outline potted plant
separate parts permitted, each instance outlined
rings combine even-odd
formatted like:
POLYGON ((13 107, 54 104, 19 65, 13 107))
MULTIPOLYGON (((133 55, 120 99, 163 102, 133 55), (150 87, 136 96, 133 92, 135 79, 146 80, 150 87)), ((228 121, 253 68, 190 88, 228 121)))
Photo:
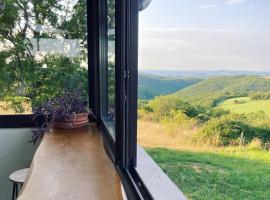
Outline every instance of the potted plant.
POLYGON ((69 129, 80 128, 86 126, 88 122, 88 117, 91 112, 87 107, 87 101, 85 101, 79 93, 64 92, 59 96, 55 97, 39 106, 39 107, 33 109, 33 119, 40 118, 41 116, 43 123, 37 128, 32 130, 33 133, 32 142, 36 143, 37 139, 43 136, 44 133, 49 131, 49 127, 52 126, 56 128, 69 129))

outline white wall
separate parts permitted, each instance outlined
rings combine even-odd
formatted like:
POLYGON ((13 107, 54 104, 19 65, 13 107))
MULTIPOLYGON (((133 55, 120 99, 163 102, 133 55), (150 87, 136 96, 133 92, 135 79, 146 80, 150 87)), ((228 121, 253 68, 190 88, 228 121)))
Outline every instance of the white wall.
POLYGON ((17 170, 29 167, 37 147, 32 144, 27 142, 31 139, 32 134, 30 129, 0 129, 0 200, 11 199, 12 195, 12 184, 9 180, 9 174, 17 170))

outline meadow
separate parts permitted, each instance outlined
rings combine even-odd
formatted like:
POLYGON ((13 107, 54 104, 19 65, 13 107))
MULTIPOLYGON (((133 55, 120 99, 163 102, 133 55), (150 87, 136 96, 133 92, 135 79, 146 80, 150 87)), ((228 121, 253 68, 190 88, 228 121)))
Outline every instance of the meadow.
MULTIPOLYGON (((161 96, 147 102, 140 102, 138 129, 138 143, 145 147, 153 159, 158 163, 161 168, 181 190, 185 194, 188 199, 195 200, 266 200, 270 199, 270 158, 269 145, 270 125, 269 121, 270 113, 270 100, 256 99, 249 97, 234 97, 248 92, 255 78, 242 77, 245 84, 238 88, 232 88, 239 79, 227 78, 216 79, 203 81, 175 94, 166 96, 161 96), (220 92, 220 88, 226 88, 230 87, 222 92, 220 92)), ((252 96, 263 98, 270 96, 263 92, 252 96)), ((263 82, 257 86, 267 85, 263 88, 267 88, 270 84, 264 84, 265 79, 255 79, 263 82)))
POLYGON ((237 98, 233 98, 225 100, 221 102, 217 105, 217 109, 218 108, 231 111, 232 112, 240 114, 247 114, 254 113, 263 112, 267 115, 270 116, 270 100, 251 100, 251 98, 249 97, 239 97, 237 98))
POLYGON ((251 200, 270 199, 270 192, 269 188, 270 184, 270 155, 269 151, 261 149, 259 145, 255 143, 244 146, 213 147, 201 144, 195 144, 191 142, 192 135, 196 133, 196 128, 188 130, 184 128, 169 127, 165 124, 142 120, 138 120, 138 143, 145 147, 147 151, 151 156, 159 165, 162 169, 181 190, 186 195, 188 199, 201 200, 243 200, 241 199, 251 200))
POLYGON ((269 152, 265 152, 253 150, 239 150, 233 153, 224 151, 218 152, 209 151, 201 152, 172 150, 157 148, 147 150, 154 160, 159 164, 162 169, 176 184, 184 193, 188 199, 205 200, 213 200, 217 199, 224 200, 266 200, 270 199, 270 192, 269 188, 270 184, 270 169, 269 152), (238 152, 242 156, 236 156, 238 152))

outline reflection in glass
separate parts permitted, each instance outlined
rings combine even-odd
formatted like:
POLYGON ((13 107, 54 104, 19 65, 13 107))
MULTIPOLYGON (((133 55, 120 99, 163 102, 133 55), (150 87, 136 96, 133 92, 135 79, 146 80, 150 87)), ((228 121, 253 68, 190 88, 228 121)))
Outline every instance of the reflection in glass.
POLYGON ((105 110, 103 113, 103 118, 108 129, 112 137, 115 138, 115 0, 107 0, 107 44, 106 42, 108 52, 107 55, 107 60, 106 65, 105 76, 106 86, 105 84, 106 91, 104 95, 106 96, 105 99, 105 110))
POLYGON ((88 55, 87 42, 87 18, 86 5, 87 1, 83 0, 71 1, 64 0, 50 1, 28 1, 22 0, 12 1, 0 0, 0 102, 0 115, 28 114, 32 114, 32 109, 39 106, 43 103, 59 95, 64 91, 75 92, 79 91, 88 101, 88 82, 87 59, 88 55), (3 7, 1 13, 1 2, 5 2, 3 7))

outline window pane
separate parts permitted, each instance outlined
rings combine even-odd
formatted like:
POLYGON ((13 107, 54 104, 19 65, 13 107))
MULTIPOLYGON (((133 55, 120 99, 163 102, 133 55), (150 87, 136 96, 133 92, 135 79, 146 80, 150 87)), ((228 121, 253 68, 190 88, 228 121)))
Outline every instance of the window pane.
POLYGON ((45 101, 59 95, 64 91, 80 91, 83 95, 87 96, 88 87, 87 72, 87 50, 86 45, 87 37, 86 32, 87 28, 86 17, 86 2, 83 0, 71 1, 67 0, 37 1, 5 1, 4 9, 0 10, 0 109, 0 114, 28 114, 32 113, 32 108, 41 104, 45 101))
POLYGON ((101 80, 105 80, 105 84, 102 89, 103 91, 103 113, 103 119, 112 137, 115 138, 115 0, 107 0, 107 37, 106 47, 107 51, 107 58, 105 70, 103 76, 101 80))

